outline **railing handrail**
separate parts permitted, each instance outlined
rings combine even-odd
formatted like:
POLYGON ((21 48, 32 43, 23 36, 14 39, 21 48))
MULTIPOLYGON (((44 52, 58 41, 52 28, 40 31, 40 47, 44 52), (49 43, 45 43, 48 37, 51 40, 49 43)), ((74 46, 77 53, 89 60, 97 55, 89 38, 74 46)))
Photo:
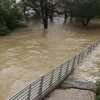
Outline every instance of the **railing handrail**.
POLYGON ((58 85, 59 85, 59 83, 63 81, 70 73, 72 73, 75 68, 85 57, 86 56, 100 43, 100 40, 96 42, 89 46, 81 52, 77 54, 73 57, 59 65, 55 67, 51 70, 46 73, 37 79, 32 82, 23 89, 21 90, 9 99, 7 100, 39 100, 46 95, 58 85))

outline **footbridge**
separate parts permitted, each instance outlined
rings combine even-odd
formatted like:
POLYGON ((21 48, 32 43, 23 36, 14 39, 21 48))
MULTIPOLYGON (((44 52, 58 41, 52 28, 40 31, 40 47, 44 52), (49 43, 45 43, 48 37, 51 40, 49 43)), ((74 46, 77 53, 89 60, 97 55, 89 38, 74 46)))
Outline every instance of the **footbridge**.
POLYGON ((77 65, 82 62, 82 61, 87 55, 91 53, 91 51, 95 49, 95 48, 100 42, 100 40, 99 40, 88 47, 81 52, 70 59, 64 62, 48 72, 42 76, 31 83, 20 91, 10 98, 7 100, 40 100, 42 99, 47 95, 54 89, 69 76, 74 70, 77 65))

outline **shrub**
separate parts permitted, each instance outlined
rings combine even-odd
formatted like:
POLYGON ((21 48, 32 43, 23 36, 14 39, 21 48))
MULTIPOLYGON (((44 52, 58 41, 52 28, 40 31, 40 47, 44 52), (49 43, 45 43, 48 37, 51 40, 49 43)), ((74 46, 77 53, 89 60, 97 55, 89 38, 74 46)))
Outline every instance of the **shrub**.
POLYGON ((97 81, 96 86, 96 100, 100 100, 100 81, 97 81))
POLYGON ((6 25, 6 23, 2 17, 0 17, 0 35, 4 35, 9 33, 10 31, 6 25))
POLYGON ((0 35, 4 35, 9 33, 10 31, 11 30, 12 30, 19 26, 21 21, 23 20, 23 14, 22 14, 18 3, 16 3, 16 0, 1 0, 0 3, 0 35))

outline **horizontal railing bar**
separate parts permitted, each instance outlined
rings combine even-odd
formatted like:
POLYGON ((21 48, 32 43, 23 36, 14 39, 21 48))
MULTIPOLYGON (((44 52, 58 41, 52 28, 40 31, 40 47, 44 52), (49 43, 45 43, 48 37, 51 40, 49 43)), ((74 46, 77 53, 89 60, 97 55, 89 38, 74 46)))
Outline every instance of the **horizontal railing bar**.
POLYGON ((43 88, 47 86, 48 88, 49 84, 48 82, 48 84, 46 83, 44 83, 43 86, 43 88))
POLYGON ((28 100, 27 97, 27 96, 20 99, 17 100, 28 100))
POLYGON ((53 79, 56 79, 54 78, 58 77, 59 73, 55 73, 54 75, 55 75, 53 79))
POLYGON ((51 69, 50 72, 49 72, 45 74, 44 73, 44 77, 46 77, 51 74, 52 74, 53 69, 52 71, 51 69))
POLYGON ((28 88, 28 90, 20 94, 22 95, 18 96, 21 97, 23 95, 27 94, 29 90, 28 88))
POLYGON ((32 90, 31 95, 32 96, 38 95, 38 90, 37 92, 33 92, 32 90))
POLYGON ((25 96, 21 98, 22 97, 17 98, 17 100, 25 100, 26 97, 27 99, 27 95, 29 94, 25 95, 25 96))
POLYGON ((51 78, 52 73, 46 77, 44 77, 44 79, 48 79, 51 78))
MULTIPOLYGON (((29 87, 30 84, 34 85, 35 83, 39 81, 41 77, 37 79, 33 82, 29 84, 23 89, 21 90, 12 97, 14 97, 25 90, 28 86, 29 87)), ((10 99, 12 99, 11 97, 10 99)))
POLYGON ((30 83, 29 86, 30 84, 33 85, 37 83, 41 80, 41 77, 39 77, 39 78, 35 80, 35 81, 30 83))
POLYGON ((38 96, 38 90, 36 91, 31 91, 31 95, 34 94, 34 95, 37 94, 38 96))
POLYGON ((31 98, 31 100, 36 100, 38 97, 38 95, 34 96, 33 95, 29 98, 31 98))
POLYGON ((43 82, 43 85, 48 83, 49 85, 50 80, 47 80, 43 82))
MULTIPOLYGON (((22 93, 25 93, 23 91, 28 89, 25 88, 16 94, 19 93, 13 96, 11 99, 13 99, 19 96, 19 95, 21 95, 22 93)), ((29 86, 28 86, 29 87, 29 86)), ((29 89, 29 88, 28 88, 29 89)), ((26 91, 25 92, 26 92, 26 91)))
POLYGON ((46 79, 43 81, 43 85, 45 83, 49 83, 47 82, 51 79, 46 79))
POLYGON ((38 85, 36 88, 31 88, 31 91, 36 91, 34 92, 38 91, 39 87, 38 85))
POLYGON ((32 84, 31 88, 36 87, 41 83, 33 85, 32 84))

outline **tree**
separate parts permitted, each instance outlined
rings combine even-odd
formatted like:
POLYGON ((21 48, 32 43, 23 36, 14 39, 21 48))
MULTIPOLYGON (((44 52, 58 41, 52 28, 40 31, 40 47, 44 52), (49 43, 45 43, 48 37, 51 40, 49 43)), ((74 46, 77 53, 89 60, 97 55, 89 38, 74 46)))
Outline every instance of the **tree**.
POLYGON ((16 0, 1 0, 0 3, 0 27, 1 25, 0 29, 0 33, 1 35, 8 34, 10 31, 11 30, 17 27, 18 26, 19 26, 21 20, 22 22, 23 18, 23 17, 20 9, 18 3, 17 5, 16 0))
POLYGON ((69 13, 71 13, 69 14, 79 20, 81 20, 82 24, 85 26, 87 26, 91 19, 95 18, 96 17, 100 17, 100 0, 72 0, 71 3, 71 5, 69 9, 70 9, 69 13))
POLYGON ((64 9, 65 21, 66 23, 67 16, 70 15, 70 22, 72 19, 72 17, 70 13, 70 7, 72 7, 72 4, 73 0, 62 0, 63 5, 64 9))
POLYGON ((40 16, 42 18, 42 22, 44 26, 44 28, 48 28, 48 18, 50 18, 52 22, 53 18, 54 8, 56 5, 57 4, 62 0, 54 0, 56 1, 50 0, 22 0, 20 3, 25 6, 22 6, 28 8, 28 7, 32 8, 32 9, 35 13, 35 14, 40 16))
POLYGON ((51 23, 53 21, 54 13, 61 14, 63 13, 61 12, 57 11, 60 9, 58 8, 62 9, 61 6, 60 5, 62 0, 49 0, 49 16, 51 23), (60 7, 59 7, 59 6, 60 6, 60 7))
POLYGON ((43 25, 44 25, 44 28, 48 28, 48 21, 49 7, 48 0, 23 0, 20 2, 20 3, 24 6, 24 8, 25 6, 24 11, 25 14, 25 8, 26 8, 27 9, 28 8, 32 8, 32 9, 36 14, 41 16, 43 25))

